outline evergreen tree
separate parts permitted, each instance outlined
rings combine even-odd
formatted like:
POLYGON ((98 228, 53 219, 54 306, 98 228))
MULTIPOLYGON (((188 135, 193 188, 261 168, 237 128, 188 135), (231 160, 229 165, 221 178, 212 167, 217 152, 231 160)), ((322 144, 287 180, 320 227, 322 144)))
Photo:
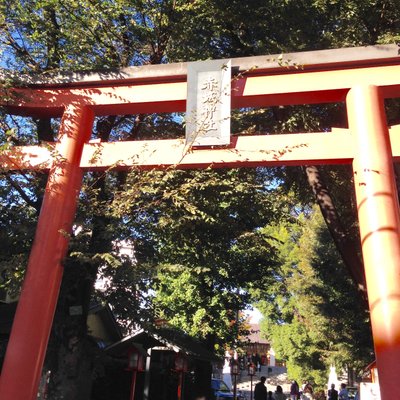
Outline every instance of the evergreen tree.
POLYGON ((263 331, 272 342, 273 347, 280 359, 287 360, 288 374, 300 382, 311 378, 317 385, 324 387, 327 381, 329 366, 334 365, 340 369, 350 368, 358 371, 373 359, 373 353, 369 323, 369 315, 354 283, 351 279, 332 241, 319 210, 315 208, 302 213, 295 224, 272 226, 266 228, 280 250, 281 267, 275 271, 277 275, 273 285, 269 287, 267 299, 257 303, 265 317, 262 324, 263 331))

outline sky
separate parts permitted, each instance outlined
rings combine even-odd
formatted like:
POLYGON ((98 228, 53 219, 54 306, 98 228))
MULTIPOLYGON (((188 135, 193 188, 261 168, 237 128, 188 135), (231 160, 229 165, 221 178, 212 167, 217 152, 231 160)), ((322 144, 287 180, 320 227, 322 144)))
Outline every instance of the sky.
POLYGON ((260 319, 261 321, 262 316, 261 312, 256 308, 254 306, 253 310, 246 310, 245 312, 250 318, 250 323, 259 323, 260 319))

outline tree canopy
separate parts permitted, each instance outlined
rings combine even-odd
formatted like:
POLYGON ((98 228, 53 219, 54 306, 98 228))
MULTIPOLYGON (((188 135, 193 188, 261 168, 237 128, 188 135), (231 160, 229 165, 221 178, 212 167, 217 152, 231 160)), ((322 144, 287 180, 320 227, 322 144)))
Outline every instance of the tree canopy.
POLYGON ((259 229, 275 220, 286 219, 287 204, 277 202, 278 197, 285 198, 277 190, 268 189, 269 178, 256 170, 233 170, 226 170, 194 172, 181 171, 153 172, 150 180, 148 174, 130 174, 127 183, 129 190, 119 193, 114 202, 119 215, 127 220, 126 227, 131 230, 134 237, 147 239, 145 245, 152 244, 150 252, 137 250, 144 258, 138 262, 144 262, 156 271, 153 301, 159 316, 180 327, 195 336, 210 340, 212 345, 234 344, 238 334, 231 326, 238 312, 248 307, 251 301, 251 292, 256 289, 261 290, 270 283, 276 263, 276 252, 259 229))
POLYGON ((299 381, 309 379, 322 386, 326 385, 326 371, 330 364, 339 368, 359 370, 366 365, 373 356, 368 312, 334 245, 319 210, 315 207, 300 215, 295 224, 281 224, 275 227, 271 226, 266 228, 280 250, 280 268, 276 270, 276 279, 268 289, 266 298, 257 304, 265 316, 263 323, 263 332, 272 340, 272 344, 279 358, 287 361, 288 374, 299 381))

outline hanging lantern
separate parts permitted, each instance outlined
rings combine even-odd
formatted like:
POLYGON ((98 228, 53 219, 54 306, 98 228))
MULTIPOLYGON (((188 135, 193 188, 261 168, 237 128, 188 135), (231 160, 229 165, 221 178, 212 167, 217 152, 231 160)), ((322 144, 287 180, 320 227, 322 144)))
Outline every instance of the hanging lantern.
POLYGON ((142 356, 136 348, 132 348, 129 350, 128 357, 128 365, 127 369, 133 371, 142 371, 143 369, 143 358, 142 356))
POLYGON ((236 361, 236 360, 232 363, 231 368, 231 375, 235 375, 235 376, 239 375, 240 371, 239 370, 239 365, 236 361))
POLYGON ((252 362, 249 366, 248 371, 248 375, 250 376, 254 376, 256 373, 256 368, 254 364, 252 362))

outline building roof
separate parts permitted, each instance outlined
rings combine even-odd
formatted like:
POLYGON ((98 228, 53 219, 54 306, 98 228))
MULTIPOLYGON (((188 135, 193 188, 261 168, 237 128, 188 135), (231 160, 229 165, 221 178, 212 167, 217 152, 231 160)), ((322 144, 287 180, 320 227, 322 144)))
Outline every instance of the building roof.
POLYGON ((123 336, 119 325, 109 305, 105 304, 94 303, 90 306, 88 318, 87 322, 88 324, 88 330, 90 335, 97 339, 101 339, 106 343, 113 343, 122 339, 123 336))
POLYGON ((247 338, 250 343, 269 344, 268 340, 264 339, 266 338, 261 337, 261 333, 260 326, 259 324, 250 324, 250 328, 249 330, 250 332, 247 338))
POLYGON ((170 328, 158 328, 151 332, 142 329, 133 334, 106 348, 106 352, 113 355, 120 355, 128 351, 129 348, 133 346, 146 349, 153 348, 160 348, 177 352, 180 352, 190 357, 205 361, 220 361, 220 359, 212 352, 207 349, 197 340, 179 330, 170 328))

